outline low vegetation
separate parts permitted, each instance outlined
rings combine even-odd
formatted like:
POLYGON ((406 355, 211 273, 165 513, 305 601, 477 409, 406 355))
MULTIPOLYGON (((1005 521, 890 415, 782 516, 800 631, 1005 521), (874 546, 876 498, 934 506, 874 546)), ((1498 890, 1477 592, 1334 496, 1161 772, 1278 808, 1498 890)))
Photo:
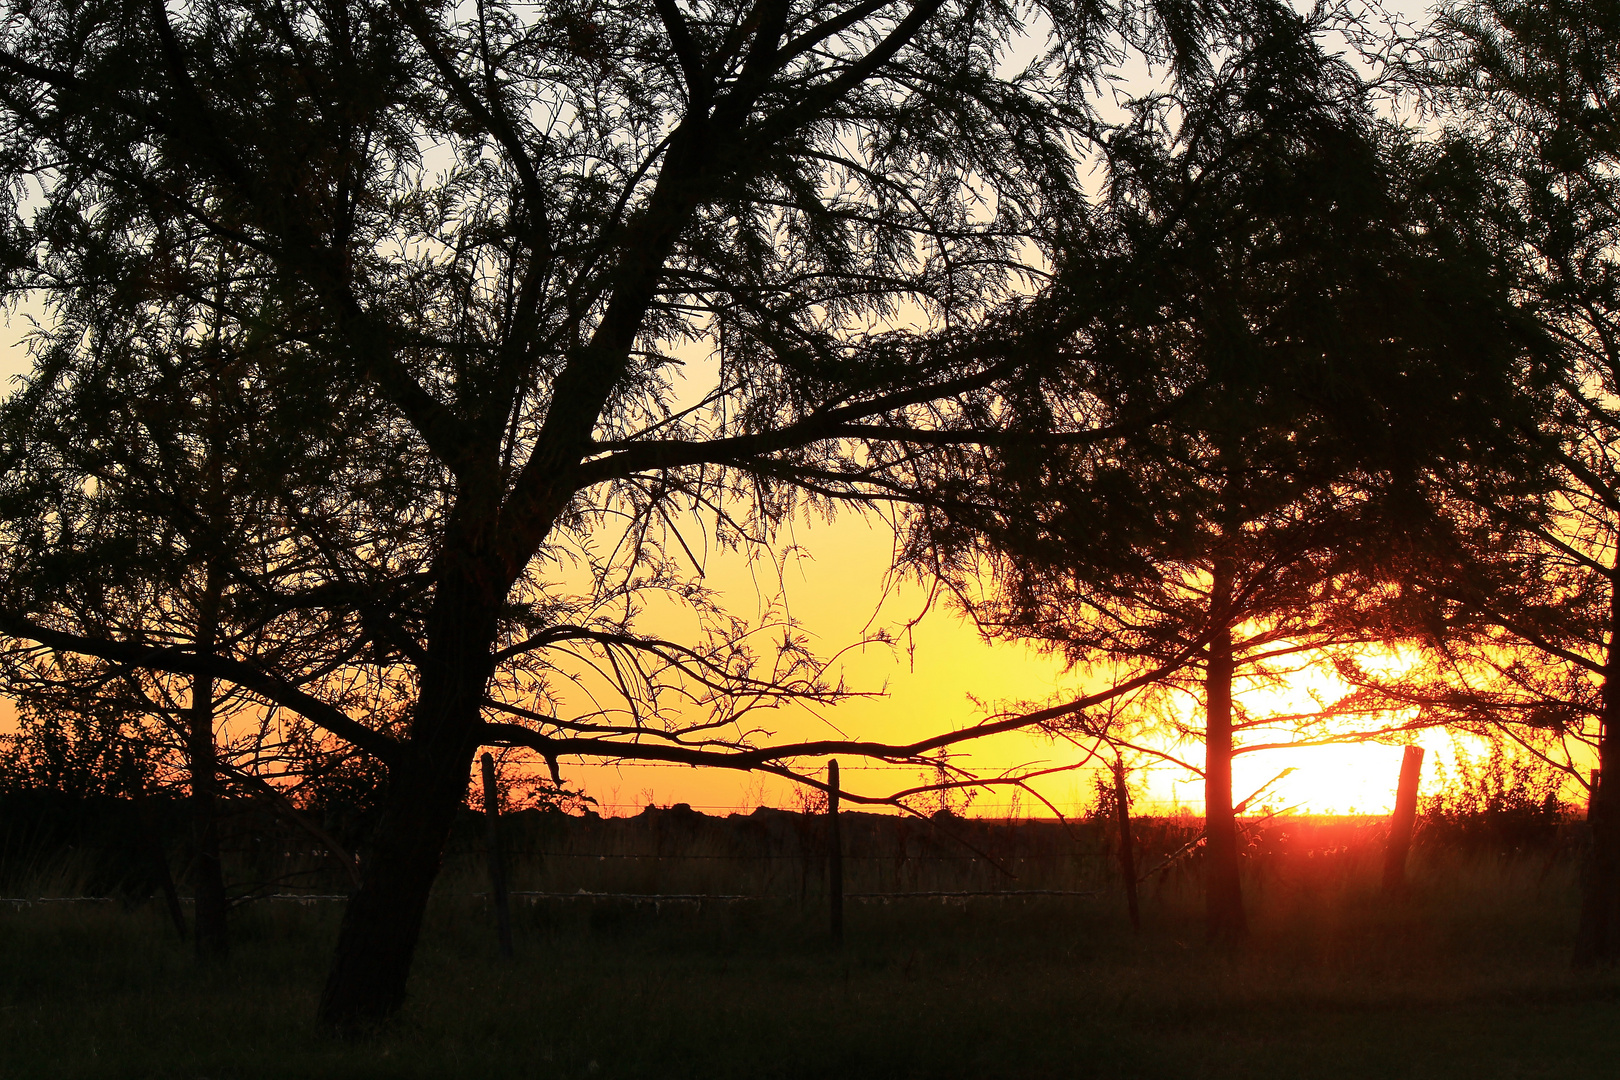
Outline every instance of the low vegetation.
MULTIPOLYGON (((436 888, 404 1013, 367 1040, 337 1040, 314 1022, 315 986, 338 929, 341 904, 259 900, 234 910, 232 957, 221 965, 197 965, 156 900, 0 905, 0 1076, 11 1077, 844 1077, 1461 1077, 1605 1075, 1620 1051, 1620 978, 1570 973, 1568 958, 1584 824, 1550 821, 1531 831, 1420 832, 1407 898, 1391 901, 1378 890, 1383 824, 1375 819, 1275 819, 1254 831, 1245 870, 1253 934, 1243 947, 1204 945, 1198 857, 1180 860, 1144 886, 1144 931, 1131 934, 1101 826, 962 822, 850 822, 850 852, 875 852, 903 837, 916 855, 963 853, 944 828, 1019 869, 1018 857, 1073 844, 1064 882, 1094 888, 1092 895, 850 900, 844 948, 830 946, 819 856, 800 885, 800 861, 764 879, 761 860, 692 857, 742 853, 740 836, 785 850, 820 823, 777 812, 725 820, 667 810, 620 822, 538 815, 512 821, 515 849, 544 835, 553 858, 513 851, 519 890, 561 892, 566 878, 600 891, 749 893, 755 900, 657 903, 630 899, 517 897, 515 961, 499 958, 475 831, 465 832, 436 888)), ((1001 875, 976 859, 939 859, 922 877, 887 887, 972 886, 1001 875)), ((36 891, 72 885, 80 852, 37 863, 36 891)), ((1195 820, 1143 821, 1147 845, 1169 848, 1195 820)), ((1000 887, 1030 886, 1033 873, 1000 887)))

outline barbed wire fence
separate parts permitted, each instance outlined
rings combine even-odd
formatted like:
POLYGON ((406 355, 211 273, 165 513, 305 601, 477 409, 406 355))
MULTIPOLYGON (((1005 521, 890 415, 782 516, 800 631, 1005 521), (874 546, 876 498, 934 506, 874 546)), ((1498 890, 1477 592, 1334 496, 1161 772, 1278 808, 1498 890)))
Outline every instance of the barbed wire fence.
MULTIPOLYGON (((824 816, 805 795, 777 792, 776 807, 758 801, 690 803, 652 797, 592 801, 588 814, 541 814, 530 810, 502 815, 502 850, 511 867, 510 899, 530 903, 724 904, 792 900, 802 905, 846 899, 859 903, 1094 896, 1117 885, 1117 840, 1111 822, 1095 815, 1092 799, 1071 798, 1058 815, 1036 798, 966 799, 928 815, 895 807, 845 809, 844 841, 831 851, 824 816), (835 899, 829 885, 834 860, 847 872, 847 885, 835 899)), ((252 837, 253 854, 267 873, 236 897, 237 903, 339 903, 348 898, 321 869, 334 855, 306 839, 282 839, 279 859, 264 857, 262 838, 252 837)), ((1202 820, 1180 801, 1134 797, 1145 856, 1185 847, 1202 820)), ((483 866, 489 850, 482 828, 468 828, 447 853, 446 894, 487 899, 490 888, 483 866)), ((846 786, 869 774, 927 774, 920 765, 852 763, 846 786)), ((110 896, 0 896, 0 904, 111 903, 110 896)), ((1072 772, 1078 792, 1094 792, 1105 767, 1072 772)), ((622 762, 596 768, 642 771, 691 769, 666 763, 622 762)), ((1136 777, 1158 772, 1193 779, 1172 763, 1150 763, 1131 770, 1136 777)))

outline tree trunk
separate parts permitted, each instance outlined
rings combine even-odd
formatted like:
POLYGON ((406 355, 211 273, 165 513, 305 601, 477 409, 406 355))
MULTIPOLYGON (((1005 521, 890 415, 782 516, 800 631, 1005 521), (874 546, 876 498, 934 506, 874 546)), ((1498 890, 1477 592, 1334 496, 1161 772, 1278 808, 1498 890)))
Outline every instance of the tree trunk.
POLYGON ((465 801, 487 684, 493 669, 492 648, 496 633, 498 606, 506 585, 489 565, 464 555, 446 573, 429 622, 429 651, 404 756, 391 767, 383 814, 357 890, 348 904, 318 1014, 320 1021, 345 1033, 357 1033, 395 1014, 403 1004, 409 971, 428 899, 457 810, 465 801))
MULTIPOLYGON (((1233 736, 1232 725, 1232 684, 1235 665, 1230 627, 1222 626, 1212 637, 1207 647, 1206 694, 1205 834, 1206 838, 1206 929, 1209 940, 1239 938, 1247 932, 1242 899, 1232 783, 1233 736)), ((1225 619, 1223 595, 1230 590, 1230 577, 1217 565, 1212 600, 1212 616, 1225 619)))
POLYGON ((1583 880, 1582 901, 1573 959, 1576 968, 1587 968, 1620 960, 1620 808, 1614 794, 1617 784, 1610 782, 1620 765, 1615 756, 1620 750, 1615 741, 1620 721, 1620 579, 1620 570, 1610 569, 1611 614, 1604 673, 1598 767, 1601 779, 1591 797, 1589 816, 1592 845, 1583 880))
POLYGON ((416 710, 402 760, 391 771, 383 818, 359 888, 349 903, 318 1014, 321 1021, 344 1031, 357 1031, 393 1015, 403 1003, 408 974, 427 901, 455 812, 464 800, 493 659, 501 609, 510 590, 575 493, 570 471, 590 451, 592 430, 621 378, 675 243, 697 206, 709 196, 711 135, 707 119, 689 117, 675 130, 647 208, 638 215, 638 236, 619 245, 622 262, 613 277, 610 298, 588 344, 568 360, 552 387, 552 400, 530 456, 506 492, 496 450, 480 467, 467 469, 467 482, 457 493, 444 548, 434 565, 435 598, 426 633, 427 647, 416 710))
POLYGON ((364 868, 361 886, 348 902, 331 968, 319 1006, 319 1020, 346 1033, 362 1030, 391 1016, 403 1005, 409 971, 431 889, 440 867, 441 855, 457 810, 464 798, 471 761, 471 746, 465 753, 441 760, 417 754, 390 775, 384 813, 364 868))
MULTIPOLYGON (((214 726, 214 680, 208 676, 193 677, 187 729, 187 755, 196 846, 196 857, 193 870, 195 952, 199 960, 210 961, 223 959, 230 950, 227 923, 228 904, 221 859, 217 801, 218 785, 218 765, 214 726)), ((216 577, 210 572, 199 611, 196 645, 199 654, 211 652, 216 644, 221 593, 216 577)))

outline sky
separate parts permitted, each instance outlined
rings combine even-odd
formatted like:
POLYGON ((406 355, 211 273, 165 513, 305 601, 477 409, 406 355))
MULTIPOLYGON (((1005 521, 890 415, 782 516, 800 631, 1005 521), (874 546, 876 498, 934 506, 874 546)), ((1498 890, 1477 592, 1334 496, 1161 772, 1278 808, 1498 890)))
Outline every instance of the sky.
MULTIPOLYGON (((942 600, 929 608, 923 585, 888 581, 890 538, 884 529, 850 515, 828 523, 799 524, 790 539, 810 554, 789 564, 784 579, 790 609, 822 655, 831 655, 882 628, 899 638, 895 644, 858 647, 842 657, 842 671, 851 689, 877 693, 820 709, 817 716, 791 712, 763 722, 777 741, 819 737, 845 737, 900 742, 963 727, 1026 701, 1041 705, 1055 697, 1070 698, 1102 684, 1066 669, 1062 660, 1017 642, 987 642, 967 619, 942 600)), ((1392 807, 1401 754, 1400 746, 1366 745, 1276 751, 1240 756, 1234 766, 1235 796, 1241 799, 1291 768, 1256 805, 1323 813, 1384 813, 1392 807)), ((794 806, 797 798, 787 783, 708 770, 629 763, 622 766, 564 767, 565 780, 597 798, 602 813, 635 813, 646 805, 684 802, 712 814, 759 805, 794 806)), ((1017 768, 1042 768, 1076 763, 1084 752, 1036 734, 1011 733, 969 744, 954 762, 985 776, 1017 768)), ((1201 781, 1180 767, 1138 759, 1133 778, 1145 813, 1202 812, 1201 781)), ((1082 814, 1093 801, 1099 761, 1091 768, 1041 779, 1032 785, 1065 815, 1082 814)), ((843 760, 843 787, 867 794, 882 794, 928 778, 914 768, 843 760)), ((709 580, 741 614, 757 610, 756 584, 745 568, 712 565, 709 580)), ((962 811, 998 817, 1010 813, 1050 816, 1051 810, 1024 794, 1015 803, 1005 789, 979 793, 962 811)), ((1250 698, 1253 708, 1298 709, 1308 707, 1308 679, 1293 693, 1250 698)), ((1454 759, 1455 749, 1446 734, 1429 734, 1418 741, 1429 749, 1429 762, 1454 759)), ((1314 686, 1332 697, 1329 681, 1317 676, 1314 686)), ((1196 747, 1181 750, 1196 763, 1202 758, 1196 747)))
MULTIPOLYGON (((881 696, 856 699, 821 710, 820 716, 782 716, 774 732, 778 739, 843 735, 899 742, 965 726, 1019 702, 1043 703, 1055 696, 1081 693, 1089 684, 1055 658, 1018 643, 986 642, 968 620, 943 602, 927 608, 926 588, 914 582, 896 585, 887 579, 891 538, 882 528, 848 514, 832 523, 803 522, 787 540, 812 554, 791 564, 784 580, 791 609, 824 655, 836 652, 878 629, 898 630, 927 610, 907 632, 903 648, 869 646, 846 656, 845 673, 853 689, 881 691, 881 696)), ((1323 813, 1386 813, 1392 808, 1402 752, 1399 746, 1361 744, 1239 756, 1234 765, 1234 793, 1239 799, 1279 776, 1262 803, 1323 813)), ((604 813, 634 813, 645 805, 684 802, 712 813, 758 805, 794 805, 797 796, 785 782, 694 769, 633 764, 565 769, 565 780, 594 796, 604 813)), ((987 775, 1009 769, 1072 764, 1080 751, 1033 734, 1010 734, 972 744, 956 763, 987 775)), ((1179 767, 1159 763, 1133 773, 1142 807, 1149 812, 1202 811, 1202 781, 1179 767)), ((1039 780, 1033 785, 1064 814, 1080 813, 1094 801, 1096 769, 1092 768, 1039 780)), ((843 786, 865 793, 882 794, 924 779, 916 770, 842 762, 843 786)), ((709 581, 745 612, 756 606, 755 581, 743 566, 712 566, 709 581)), ((1425 778, 1431 789, 1439 777, 1434 762, 1454 763, 1458 751, 1477 756, 1483 748, 1468 740, 1458 747, 1445 733, 1429 733, 1416 740, 1429 750, 1425 778)), ((1051 813, 1025 795, 1015 806, 1003 789, 978 794, 965 811, 995 816, 1008 812, 1051 813)), ((1385 3, 1390 13, 1411 19, 1424 9, 1422 3, 1385 3)), ((1265 703, 1282 709, 1306 707, 1304 692, 1265 703)), ((1154 78, 1143 70, 1130 76, 1150 84, 1154 78)), ((1202 758, 1195 748, 1185 751, 1195 762, 1202 758)))
MULTIPOLYGON (((926 589, 919 583, 888 580, 891 538, 883 525, 846 513, 833 521, 799 520, 784 533, 783 541, 808 554, 788 561, 783 579, 788 608, 822 655, 835 654, 882 630, 901 634, 897 644, 857 646, 841 654, 839 666, 850 688, 871 694, 818 710, 783 713, 763 721, 777 739, 844 736, 898 742, 965 726, 1020 702, 1041 702, 1082 691, 1087 681, 1053 657, 1018 643, 986 642, 968 621, 944 601, 928 607, 926 589)), ((1239 799, 1284 772, 1262 803, 1317 812, 1387 812, 1392 805, 1402 750, 1396 746, 1367 745, 1272 752, 1238 758, 1233 786, 1239 799)), ((794 806, 802 796, 790 783, 742 774, 643 764, 585 767, 564 763, 565 782, 593 797, 602 813, 635 813, 646 805, 684 802, 712 814, 758 805, 794 806)), ((1077 748, 1032 734, 1009 734, 973 744, 957 762, 982 773, 1073 764, 1081 754, 1077 748)), ((1140 808, 1149 812, 1201 811, 1201 783, 1176 766, 1159 765, 1134 772, 1140 808)), ((758 612, 761 593, 756 569, 737 557, 720 557, 707 564, 707 583, 741 614, 758 612)), ((913 768, 844 761, 844 787, 854 791, 880 795, 926 778, 913 768)), ((1065 815, 1083 812, 1094 798, 1094 769, 1049 776, 1034 787, 1065 815)), ((20 341, 35 310, 14 311, 0 332, 0 388, 29 367, 20 341)), ((962 810, 991 817, 1023 812, 1045 817, 1052 811, 1026 796, 1015 800, 1002 790, 977 794, 962 810)), ((1431 761, 1452 759, 1456 751, 1447 735, 1425 735, 1431 761)), ((13 725, 14 709, 0 698, 0 730, 13 725)), ((1429 766, 1425 778, 1432 788, 1437 771, 1429 766)))
MULTIPOLYGON (((892 536, 883 524, 847 512, 830 521, 800 518, 783 530, 781 544, 802 553, 786 561, 780 583, 788 609, 822 657, 840 653, 837 669, 858 697, 814 711, 791 710, 760 721, 775 739, 849 736, 897 743, 969 725, 997 711, 1079 693, 1089 685, 1059 659, 1019 643, 987 642, 967 619, 943 600, 929 606, 926 588, 914 581, 893 582, 888 573, 892 536), (896 639, 893 644, 858 644, 884 630, 896 639)), ((1400 747, 1371 745, 1266 753, 1237 759, 1234 790, 1240 798, 1287 769, 1295 770, 1271 787, 1267 802, 1279 808, 1294 806, 1315 812, 1385 812, 1390 808, 1400 761, 1400 747)), ((645 805, 686 803, 710 813, 746 811, 756 805, 795 806, 803 795, 788 781, 720 771, 635 763, 612 766, 564 765, 565 783, 593 798, 603 814, 636 813, 645 805)), ((1082 751, 1038 735, 1014 733, 972 743, 955 762, 982 774, 1074 764, 1082 751)), ((706 561, 706 581, 732 610, 752 618, 778 583, 739 556, 714 556, 706 561)), ((1157 764, 1133 772, 1140 808, 1147 812, 1201 811, 1201 785, 1195 777, 1174 765, 1157 764)), ((929 778, 914 768, 844 760, 844 787, 878 796, 929 778)), ((1081 814, 1094 801, 1095 767, 1041 779, 1033 785, 1061 814, 1081 814)), ((963 812, 997 817, 1014 812, 1048 817, 1052 810, 1026 795, 1010 796, 1004 787, 954 803, 963 812)), ((0 337, 0 385, 7 386, 29 366, 21 340, 30 311, 15 312, 0 337)), ((1447 736, 1426 736, 1433 760, 1453 755, 1447 736)), ((0 729, 14 723, 11 703, 0 698, 0 729)))

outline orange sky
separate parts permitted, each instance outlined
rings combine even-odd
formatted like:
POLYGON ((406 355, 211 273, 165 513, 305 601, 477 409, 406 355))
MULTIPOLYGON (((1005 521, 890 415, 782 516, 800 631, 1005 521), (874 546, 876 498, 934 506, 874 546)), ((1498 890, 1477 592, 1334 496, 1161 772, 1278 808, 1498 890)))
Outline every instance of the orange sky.
MULTIPOLYGON (((776 715, 767 724, 780 739, 842 735, 898 742, 971 724, 1001 706, 1077 691, 1079 683, 1058 661, 1018 644, 988 644, 946 604, 929 611, 899 645, 859 647, 842 658, 842 671, 852 689, 883 692, 819 710, 776 715)), ((897 630, 924 608, 924 592, 914 583, 884 590, 890 543, 887 532, 851 513, 829 522, 798 520, 785 530, 781 541, 808 550, 807 556, 790 560, 785 578, 787 603, 822 655, 833 654, 876 629, 897 630)), ((1391 806, 1401 751, 1394 746, 1358 746, 1270 753, 1239 758, 1234 785, 1240 798, 1290 766, 1297 771, 1274 786, 1272 804, 1320 812, 1385 812, 1391 806)), ((793 785, 770 778, 645 764, 589 767, 564 763, 565 780, 597 799, 603 813, 633 813, 648 803, 686 802, 713 812, 762 804, 794 805, 793 785)), ((979 771, 1071 763, 1079 751, 1034 735, 1010 734, 970 744, 960 762, 979 771)), ((1143 771, 1143 810, 1201 809, 1201 785, 1182 769, 1162 764, 1143 771)), ((707 580, 737 613, 752 617, 759 609, 762 584, 740 556, 711 560, 707 580)), ((846 760, 845 787, 879 795, 922 779, 914 770, 846 760)), ((1081 811, 1092 799, 1093 776, 1088 770, 1047 778, 1035 786, 1065 814, 1081 811)), ((0 379, 27 369, 25 354, 14 343, 23 326, 16 318, 0 343, 0 379)), ((1011 809, 1004 789, 977 795, 967 812, 998 816, 1011 809)), ((1450 739, 1440 734, 1423 740, 1435 751, 1449 757, 1450 739)), ((11 704, 0 699, 0 729, 12 727, 11 704)), ((1026 796, 1020 800, 1022 813, 1048 813, 1026 796)))
MULTIPOLYGON (((809 712, 785 711, 764 722, 776 740, 842 736, 900 742, 965 726, 1018 701, 1043 702, 1054 694, 1075 695, 1083 682, 1057 660, 1022 645, 984 642, 970 624, 941 602, 896 646, 866 646, 842 657, 842 670, 851 689, 883 692, 809 712)), ((826 656, 880 628, 897 630, 924 608, 925 592, 914 582, 884 591, 890 541, 887 532, 850 513, 831 523, 797 523, 783 542, 807 549, 808 556, 791 561, 784 579, 790 608, 826 656)), ((1296 770, 1273 786, 1265 804, 1317 812, 1388 812, 1402 754, 1399 747, 1369 745, 1290 750, 1240 756, 1235 766, 1235 794, 1241 799, 1287 768, 1296 770)), ((686 802, 712 813, 759 804, 794 805, 795 793, 788 782, 715 771, 635 763, 614 767, 565 764, 565 780, 597 798, 604 813, 635 813, 645 804, 686 802)), ((1037 735, 1013 733, 966 745, 958 762, 986 775, 1010 768, 1060 765, 1078 761, 1080 751, 1037 735)), ((1201 782, 1179 767, 1161 763, 1143 770, 1144 811, 1201 810, 1201 782)), ((759 606, 760 586, 740 558, 710 560, 706 579, 738 614, 752 615, 759 606)), ((876 795, 917 782, 923 775, 915 769, 844 760, 844 787, 876 795)), ((1042 779, 1033 785, 1065 814, 1081 811, 1093 799, 1092 769, 1042 779)), ((1247 699, 1256 710, 1307 708, 1304 695, 1270 692, 1247 699)), ((978 794, 967 812, 998 816, 1010 810, 1008 789, 978 794)), ((1422 739, 1431 750, 1429 761, 1451 757, 1451 739, 1443 734, 1422 739)), ((1019 798, 1021 813, 1049 814, 1026 795, 1019 798)), ((1195 746, 1181 752, 1196 763, 1202 754, 1195 746)))
MULTIPOLYGON (((947 606, 939 605, 918 623, 902 648, 870 646, 844 656, 844 673, 853 689, 884 691, 883 696, 852 700, 813 714, 780 715, 774 733, 780 738, 844 735, 897 742, 970 724, 1003 703, 1041 699, 1080 688, 1059 662, 1016 644, 987 644, 947 606)), ((783 538, 810 550, 812 557, 793 561, 787 576, 787 600, 823 655, 836 652, 872 629, 897 628, 923 608, 923 591, 914 584, 883 593, 889 543, 886 533, 851 514, 831 524, 798 522, 783 538)), ((1287 767, 1297 770, 1274 786, 1272 804, 1320 812, 1387 812, 1401 761, 1399 747, 1367 745, 1246 755, 1237 760, 1234 786, 1240 799, 1287 767)), ((751 807, 761 802, 791 806, 794 795, 787 784, 726 773, 641 765, 583 767, 564 763, 565 778, 598 799, 604 812, 634 812, 649 801, 665 804, 684 801, 703 808, 751 807)), ((1029 735, 1012 734, 973 744, 962 761, 982 771, 1075 760, 1074 748, 1029 735)), ((1201 809, 1201 785, 1183 770, 1163 765, 1144 772, 1146 810, 1201 809)), ((711 562, 708 579, 740 614, 752 615, 760 606, 756 582, 740 558, 711 562)), ((1091 774, 1076 772, 1044 780, 1036 786, 1066 814, 1081 809, 1091 800, 1091 774)), ((845 761, 845 787, 876 793, 913 782, 917 773, 845 761)), ((26 356, 16 343, 34 312, 25 307, 8 321, 0 316, 0 380, 27 369, 26 356)), ((970 812, 1005 813, 1009 799, 1004 792, 977 797, 970 812)), ((1449 737, 1432 733, 1421 741, 1431 748, 1430 762, 1452 755, 1449 737)), ((10 726, 11 705, 0 698, 0 730, 10 726)), ((1410 15, 1422 5, 1395 4, 1394 9, 1410 15)), ((689 378, 705 367, 701 360, 687 368, 689 378)), ((1023 810, 1046 813, 1023 799, 1023 810)))

